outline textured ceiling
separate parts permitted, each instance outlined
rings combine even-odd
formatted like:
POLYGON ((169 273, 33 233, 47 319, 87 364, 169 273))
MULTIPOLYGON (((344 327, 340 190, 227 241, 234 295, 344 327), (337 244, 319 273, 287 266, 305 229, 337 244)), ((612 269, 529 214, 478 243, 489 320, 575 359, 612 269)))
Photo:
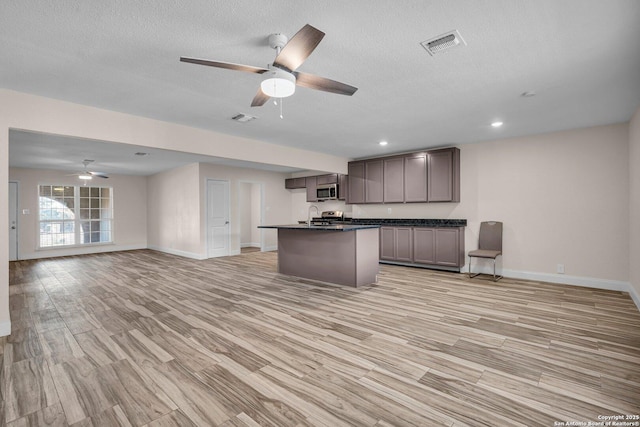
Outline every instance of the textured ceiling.
MULTIPOLYGON (((627 121, 640 103, 640 2, 636 0, 585 0, 319 1, 299 0, 265 1, 166 0, 161 2, 120 0, 86 1, 35 0, 0 1, 0 87, 289 146, 353 158, 431 147, 467 143, 627 121), (307 22, 326 33, 325 38, 299 70, 348 83, 360 88, 352 98, 299 87, 294 96, 284 100, 284 119, 279 119, 279 108, 270 103, 256 109, 249 106, 260 82, 260 76, 178 62, 181 55, 260 66, 273 62, 274 51, 267 46, 268 34, 279 31, 291 36, 307 22), (418 43, 456 28, 468 45, 431 57, 418 43), (243 125, 229 119, 240 111, 259 118, 243 125), (498 118, 506 124, 498 130, 489 124, 498 118), (538 95, 526 99, 519 94, 534 90, 538 95), (385 139, 390 143, 382 149, 376 142, 385 139)), ((10 142, 12 152, 20 148, 10 142)))

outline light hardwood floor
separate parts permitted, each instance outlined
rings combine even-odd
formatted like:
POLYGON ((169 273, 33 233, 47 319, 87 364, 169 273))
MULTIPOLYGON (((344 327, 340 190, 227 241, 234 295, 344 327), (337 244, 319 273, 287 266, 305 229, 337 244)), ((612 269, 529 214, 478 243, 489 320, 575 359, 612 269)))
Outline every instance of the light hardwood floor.
POLYGON ((241 426, 555 426, 554 422, 597 421, 599 416, 640 414, 640 314, 626 293, 506 279, 496 283, 459 274, 383 265, 377 285, 354 289, 283 276, 276 272, 276 253, 258 253, 200 261, 191 260, 147 250, 10 263, 11 335, 0 340, 0 425, 12 426, 241 426))

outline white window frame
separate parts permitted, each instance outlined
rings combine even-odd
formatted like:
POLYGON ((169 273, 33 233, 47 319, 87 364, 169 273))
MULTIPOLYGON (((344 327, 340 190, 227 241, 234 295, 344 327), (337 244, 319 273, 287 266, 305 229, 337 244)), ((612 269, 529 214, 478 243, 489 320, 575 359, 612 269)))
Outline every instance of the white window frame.
POLYGON ((94 246, 114 243, 114 233, 113 229, 114 221, 114 192, 113 187, 103 186, 91 186, 44 184, 39 184, 37 193, 38 199, 38 250, 44 250, 61 248, 94 246), (46 197, 57 203, 56 197, 53 193, 54 187, 73 187, 73 209, 63 206, 73 213, 73 217, 57 219, 41 219, 41 198, 46 197), (73 223, 73 243, 67 243, 43 245, 43 238, 49 234, 42 234, 43 224, 60 224, 65 222, 73 223), (98 234, 100 240, 102 240, 104 233, 108 233, 109 240, 102 241, 93 241, 92 234, 98 234), (42 187, 51 187, 51 196, 41 195, 42 187), (86 188, 90 191, 89 197, 81 197, 81 191, 86 188), (91 196, 91 190, 99 189, 99 197, 91 196), (91 223, 100 223, 99 227, 91 232, 91 223), (83 231, 83 224, 90 223, 88 233, 83 231), (107 190, 109 197, 103 197, 103 190, 107 190), (89 242, 83 242, 87 234, 89 235, 89 242), (86 207, 82 200, 88 200, 86 207), (105 231, 104 227, 105 223, 109 224, 105 231), (103 200, 107 201, 103 205, 103 200))

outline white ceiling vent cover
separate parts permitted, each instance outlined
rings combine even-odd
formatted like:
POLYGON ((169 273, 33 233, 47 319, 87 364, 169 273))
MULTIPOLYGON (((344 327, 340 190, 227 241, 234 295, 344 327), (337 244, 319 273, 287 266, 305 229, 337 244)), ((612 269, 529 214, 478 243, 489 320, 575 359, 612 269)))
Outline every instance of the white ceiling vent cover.
POLYGON ((457 47, 465 46, 466 43, 460 34, 457 30, 454 30, 449 32, 445 33, 428 40, 424 41, 420 43, 431 56, 433 56, 438 53, 441 53, 447 50, 457 47))

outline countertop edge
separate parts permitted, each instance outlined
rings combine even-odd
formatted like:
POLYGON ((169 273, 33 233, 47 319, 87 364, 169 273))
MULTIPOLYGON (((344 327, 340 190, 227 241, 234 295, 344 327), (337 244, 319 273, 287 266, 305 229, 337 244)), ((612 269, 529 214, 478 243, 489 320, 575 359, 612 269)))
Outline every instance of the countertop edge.
POLYGON ((380 228, 380 225, 372 224, 360 224, 338 225, 316 225, 310 227, 304 224, 290 224, 286 225, 272 225, 258 226, 258 228, 271 229, 283 229, 298 230, 321 231, 341 231, 345 232, 350 231, 354 231, 366 229, 371 229, 380 228))

